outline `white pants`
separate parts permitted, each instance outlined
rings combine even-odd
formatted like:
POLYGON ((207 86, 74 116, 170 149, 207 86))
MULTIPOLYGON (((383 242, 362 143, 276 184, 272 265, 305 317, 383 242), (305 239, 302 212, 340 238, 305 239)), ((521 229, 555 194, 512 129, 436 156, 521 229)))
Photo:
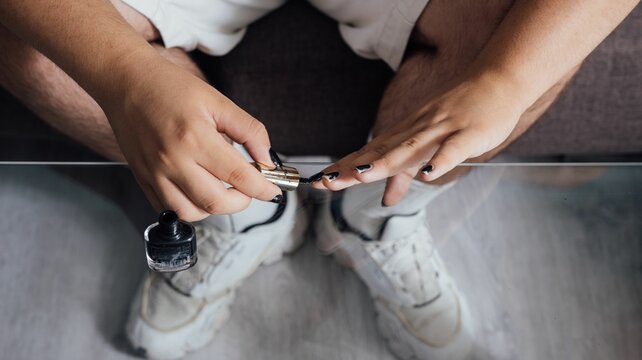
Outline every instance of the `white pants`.
MULTIPOLYGON (((198 49, 210 55, 224 55, 232 49, 241 41, 249 24, 284 4, 288 0, 123 0, 129 5, 147 17, 158 29, 166 46, 182 48, 187 51, 198 49)), ((314 6, 339 22, 340 33, 348 45, 359 55, 366 58, 383 60, 395 71, 399 66, 414 24, 429 0, 307 0, 314 6)))

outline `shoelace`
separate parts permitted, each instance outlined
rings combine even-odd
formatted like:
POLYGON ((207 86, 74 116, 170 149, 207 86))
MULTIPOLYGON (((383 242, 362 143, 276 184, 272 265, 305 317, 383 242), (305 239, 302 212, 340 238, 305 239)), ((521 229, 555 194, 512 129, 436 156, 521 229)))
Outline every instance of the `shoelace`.
POLYGON ((383 271, 393 282, 397 286, 404 291, 413 294, 417 303, 423 303, 431 300, 425 286, 434 279, 436 275, 430 260, 433 255, 434 250, 430 236, 425 225, 421 225, 416 231, 409 235, 402 238, 389 241, 379 241, 364 244, 373 257, 380 265, 383 271), (403 280, 414 278, 420 280, 409 282, 403 280), (410 286, 419 286, 419 289, 410 288, 410 286), (415 297, 419 294, 419 299, 415 297))
POLYGON ((196 265, 191 269, 184 271, 167 275, 166 279, 170 285, 176 290, 186 295, 188 295, 192 288, 201 282, 205 281, 209 278, 225 255, 238 243, 238 234, 232 233, 216 232, 205 224, 196 224, 199 252, 199 259, 196 265))

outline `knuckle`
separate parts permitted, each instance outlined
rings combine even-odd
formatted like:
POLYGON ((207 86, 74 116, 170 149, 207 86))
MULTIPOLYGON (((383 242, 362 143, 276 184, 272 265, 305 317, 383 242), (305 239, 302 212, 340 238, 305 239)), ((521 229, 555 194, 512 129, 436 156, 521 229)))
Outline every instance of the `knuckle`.
POLYGON ((220 203, 218 200, 212 200, 204 202, 203 210, 210 214, 217 214, 222 211, 220 203))
POLYGON ((385 155, 388 151, 388 146, 384 144, 379 144, 374 147, 373 146, 372 152, 379 156, 381 156, 385 155))
POLYGON ((390 156, 385 155, 381 157, 378 162, 379 168, 384 170, 384 171, 388 172, 391 167, 391 166, 395 165, 393 164, 393 160, 390 157, 390 156))
POLYGON ((404 171, 403 171, 396 175, 400 180, 399 181, 408 184, 406 183, 410 183, 414 178, 413 173, 412 173, 408 170, 404 171))
POLYGON ((251 122, 250 129, 252 134, 262 136, 267 135, 267 129, 265 125, 261 122, 257 120, 255 120, 251 122))
POLYGON ((245 115, 250 119, 246 124, 244 128, 244 132, 241 136, 243 141, 251 139, 258 137, 267 137, 267 129, 263 123, 255 119, 248 114, 245 115))
POLYGON ((402 142, 402 147, 406 149, 407 150, 416 150, 419 146, 420 142, 418 138, 416 137, 412 137, 402 142))
MULTIPOLYGON (((172 168, 174 165, 174 160, 172 155, 170 151, 165 148, 162 148, 157 151, 158 164, 161 167, 167 169, 172 168)), ((162 175, 160 174, 156 174, 156 176, 162 175)))
POLYGON ((227 177, 226 181, 230 184, 237 186, 239 186, 245 183, 247 179, 247 175, 243 168, 239 167, 235 167, 237 168, 232 169, 227 177))
POLYGON ((175 126, 174 130, 173 139, 177 141, 179 145, 188 146, 194 146, 197 142, 198 135, 189 127, 185 123, 181 122, 175 126))
POLYGON ((359 157, 363 155, 367 152, 367 150, 364 146, 353 153, 356 157, 359 157))

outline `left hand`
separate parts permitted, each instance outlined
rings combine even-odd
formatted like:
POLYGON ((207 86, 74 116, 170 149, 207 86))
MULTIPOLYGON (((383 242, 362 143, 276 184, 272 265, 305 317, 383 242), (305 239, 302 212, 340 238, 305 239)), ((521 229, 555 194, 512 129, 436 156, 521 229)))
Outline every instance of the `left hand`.
POLYGON ((476 79, 461 81, 429 100, 417 111, 388 128, 378 131, 367 145, 325 169, 322 181, 315 183, 314 187, 340 190, 359 183, 369 183, 389 178, 383 200, 389 207, 399 202, 408 190, 411 182, 416 176, 422 181, 433 181, 451 170, 460 163, 470 158, 480 156, 501 144, 510 134, 528 106, 515 95, 519 93, 498 79, 485 77, 476 79), (340 173, 334 180, 326 174, 340 173))

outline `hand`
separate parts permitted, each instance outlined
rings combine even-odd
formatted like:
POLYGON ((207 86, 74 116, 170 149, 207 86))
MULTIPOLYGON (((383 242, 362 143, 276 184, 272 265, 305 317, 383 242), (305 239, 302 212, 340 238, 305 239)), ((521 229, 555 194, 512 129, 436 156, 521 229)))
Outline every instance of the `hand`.
POLYGON ((144 63, 145 68, 133 72, 134 78, 127 79, 123 94, 115 96, 109 104, 102 104, 109 119, 121 149, 142 189, 156 210, 169 209, 177 211, 181 219, 189 221, 199 220, 211 214, 221 214, 241 211, 248 206, 252 198, 269 201, 281 194, 281 190, 263 177, 228 141, 223 134, 245 147, 256 161, 268 165, 273 164, 269 155, 270 143, 265 127, 213 88, 192 74, 166 61, 144 63), (223 182, 233 186, 227 189, 223 182))
POLYGON ((373 140, 359 150, 343 158, 323 171, 325 175, 320 182, 315 183, 314 187, 338 190, 360 183, 369 183, 388 178, 383 200, 385 204, 390 206, 399 202, 407 191, 413 178, 417 177, 424 181, 432 181, 443 175, 465 160, 479 156, 498 146, 508 137, 526 108, 519 99, 511 95, 508 86, 502 86, 501 80, 490 78, 480 78, 459 82, 428 101, 416 112, 386 129, 376 129, 373 140))

